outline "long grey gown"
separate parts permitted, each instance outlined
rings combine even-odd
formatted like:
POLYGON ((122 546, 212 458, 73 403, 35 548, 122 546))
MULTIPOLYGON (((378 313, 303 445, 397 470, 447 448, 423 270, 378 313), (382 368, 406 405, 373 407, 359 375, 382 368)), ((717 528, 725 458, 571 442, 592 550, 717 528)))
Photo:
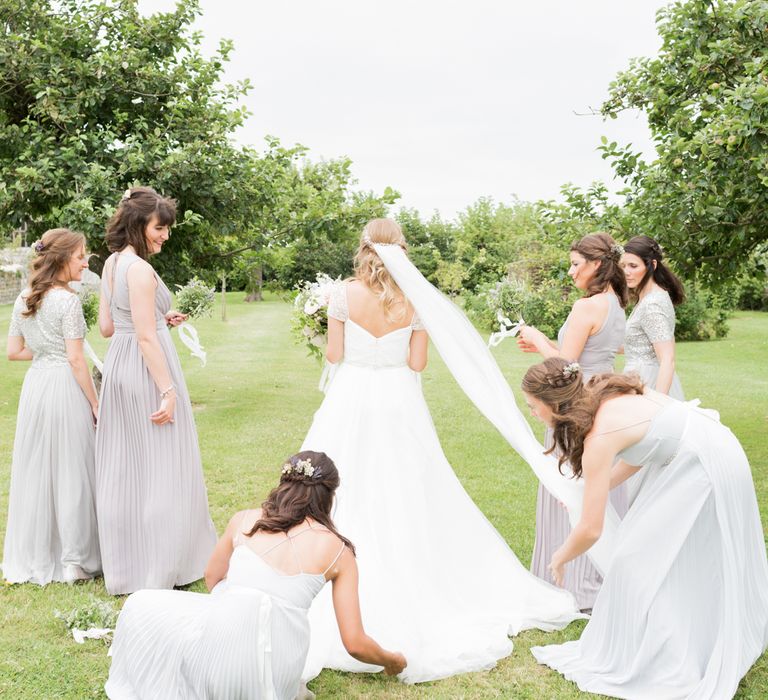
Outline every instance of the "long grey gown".
POLYGON ((175 422, 157 426, 148 417, 160 407, 161 397, 142 356, 132 321, 126 275, 130 266, 140 260, 134 253, 122 252, 116 255, 112 295, 106 275, 102 282, 102 292, 108 301, 115 329, 104 362, 100 415, 96 438, 96 501, 105 585, 110 594, 124 594, 145 588, 158 589, 187 584, 200 578, 216 541, 216 534, 209 515, 197 434, 188 393, 177 354, 164 318, 171 305, 171 294, 158 275, 155 296, 157 334, 176 392, 175 422))
POLYGON ((79 567, 87 574, 95 574, 101 569, 93 494, 94 465, 93 460, 94 428, 91 408, 72 371, 66 353, 66 340, 83 338, 86 331, 81 304, 76 294, 61 288, 53 288, 46 293, 36 313, 24 318, 26 289, 17 299, 13 309, 9 335, 23 337, 25 344, 33 353, 33 360, 26 374, 20 396, 12 463, 8 518, 2 565, 4 579, 14 583, 31 582, 44 585, 52 581, 71 580, 76 577, 73 567, 79 567))
MULTIPOLYGON (((565 508, 540 484, 537 497, 536 526, 536 537, 531 566, 531 572, 543 579, 553 582, 548 566, 554 553, 568 537, 571 528, 565 508)), ((599 331, 588 338, 579 360, 585 382, 593 375, 613 371, 615 357, 624 341, 626 318, 615 294, 608 294, 609 312, 603 325, 599 331)), ((568 563, 566 569, 564 587, 574 594, 579 608, 583 610, 592 608, 603 579, 585 554, 568 563)), ((621 517, 626 512, 627 504, 624 487, 620 486, 611 492, 611 501, 621 517)), ((568 318, 558 332, 558 343, 562 346, 568 323, 568 318)), ((552 446, 552 433, 548 428, 545 439, 546 448, 552 446)))

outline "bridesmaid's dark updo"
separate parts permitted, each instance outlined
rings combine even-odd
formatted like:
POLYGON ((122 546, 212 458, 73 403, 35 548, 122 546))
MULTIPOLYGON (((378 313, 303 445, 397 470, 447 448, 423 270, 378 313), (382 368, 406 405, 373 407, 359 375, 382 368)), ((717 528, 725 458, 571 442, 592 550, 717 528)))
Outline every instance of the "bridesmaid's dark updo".
POLYGON ((145 260, 149 257, 149 249, 146 240, 146 229, 153 215, 157 215, 158 223, 170 227, 176 222, 176 201, 162 196, 150 187, 134 187, 128 189, 123 195, 117 209, 107 224, 106 239, 107 246, 110 252, 118 252, 131 245, 138 256, 145 260))
POLYGON ((340 483, 338 471, 333 461, 324 452, 303 451, 287 459, 283 466, 279 485, 271 491, 267 498, 262 504, 262 515, 246 535, 250 536, 259 531, 274 532, 285 532, 309 518, 321 524, 342 540, 354 555, 355 551, 353 544, 336 530, 331 518, 334 494, 340 483))
POLYGON ((636 299, 642 290, 651 279, 660 287, 668 292, 673 305, 678 305, 685 300, 684 288, 679 278, 666 267, 663 262, 663 252, 661 246, 653 239, 643 234, 632 238, 624 247, 625 253, 633 254, 643 260, 646 268, 646 272, 642 280, 632 292, 632 296, 636 299))

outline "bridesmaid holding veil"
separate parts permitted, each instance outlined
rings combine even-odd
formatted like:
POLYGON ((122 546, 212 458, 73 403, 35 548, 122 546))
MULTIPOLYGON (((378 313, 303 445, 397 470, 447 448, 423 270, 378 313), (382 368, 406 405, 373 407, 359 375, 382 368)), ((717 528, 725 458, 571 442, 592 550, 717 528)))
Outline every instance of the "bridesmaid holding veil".
MULTIPOLYGON (((621 249, 607 233, 596 233, 585 236, 571 247, 569 273, 575 286, 584 292, 584 296, 575 303, 567 319, 559 331, 557 342, 550 341, 540 330, 526 325, 520 331, 518 343, 525 352, 537 352, 546 358, 557 357, 578 361, 586 377, 599 373, 613 371, 615 357, 624 342, 625 322, 624 308, 629 300, 624 273, 619 266, 621 249)), ((536 537, 531 569, 536 575, 548 581, 552 580, 548 567, 553 552, 565 541, 570 531, 568 515, 560 504, 541 483, 538 490, 536 518, 536 537)), ((572 563, 566 574, 565 588, 573 593, 581 610, 592 609, 602 578, 588 557, 582 556, 572 563)), ((611 494, 611 501, 620 516, 626 511, 626 497, 622 486, 611 494)), ((545 441, 547 448, 552 446, 552 433, 547 431, 545 441)))
POLYGON ((189 398, 181 367, 167 324, 177 325, 186 317, 170 310, 172 294, 148 262, 149 256, 159 253, 175 220, 175 203, 146 186, 128 189, 108 225, 106 241, 112 252, 103 269, 99 319, 101 333, 111 339, 104 363, 100 419, 96 439, 96 499, 105 586, 110 594, 130 593, 142 588, 169 588, 200 579, 217 538, 209 514, 197 434, 189 398))
POLYGON ((713 411, 700 409, 647 388, 636 376, 607 374, 595 376, 584 386, 581 372, 561 358, 551 358, 528 369, 521 385, 533 415, 553 429, 561 463, 566 460, 584 487, 582 517, 548 564, 556 581, 562 585, 566 565, 590 549, 602 534, 609 489, 637 472, 648 472, 617 534, 613 557, 591 617, 579 640, 530 649, 538 661, 553 668, 587 692, 628 699, 719 700, 733 697, 742 678, 768 645, 768 561, 750 465, 738 440, 713 411))

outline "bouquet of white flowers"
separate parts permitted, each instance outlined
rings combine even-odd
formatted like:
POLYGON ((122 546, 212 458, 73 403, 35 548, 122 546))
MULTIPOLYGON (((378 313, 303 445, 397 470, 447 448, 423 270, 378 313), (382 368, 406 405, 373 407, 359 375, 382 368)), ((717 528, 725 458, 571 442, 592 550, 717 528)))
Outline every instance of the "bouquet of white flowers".
POLYGON ((326 274, 318 273, 314 282, 306 281, 298 285, 298 290, 294 299, 294 308, 291 321, 292 331, 296 342, 305 344, 311 354, 321 361, 324 355, 324 346, 327 341, 327 334, 328 322, 327 309, 333 287, 340 282, 340 278, 333 279, 326 274))
MULTIPOLYGON (((180 312, 192 318, 198 318, 211 314, 215 298, 215 289, 208 286, 198 278, 194 278, 184 286, 177 285, 178 290, 175 295, 176 305, 180 312)), ((186 321, 177 326, 180 339, 189 349, 192 355, 199 358, 203 366, 205 366, 207 357, 205 350, 200 343, 198 334, 195 328, 186 321)))

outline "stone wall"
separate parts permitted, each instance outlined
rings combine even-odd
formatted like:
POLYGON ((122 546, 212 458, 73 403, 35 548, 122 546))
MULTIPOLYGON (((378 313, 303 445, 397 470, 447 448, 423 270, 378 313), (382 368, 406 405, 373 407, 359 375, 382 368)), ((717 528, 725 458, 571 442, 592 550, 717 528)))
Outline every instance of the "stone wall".
POLYGON ((0 270, 0 304, 13 303, 23 287, 24 281, 21 275, 15 272, 8 272, 0 270))

